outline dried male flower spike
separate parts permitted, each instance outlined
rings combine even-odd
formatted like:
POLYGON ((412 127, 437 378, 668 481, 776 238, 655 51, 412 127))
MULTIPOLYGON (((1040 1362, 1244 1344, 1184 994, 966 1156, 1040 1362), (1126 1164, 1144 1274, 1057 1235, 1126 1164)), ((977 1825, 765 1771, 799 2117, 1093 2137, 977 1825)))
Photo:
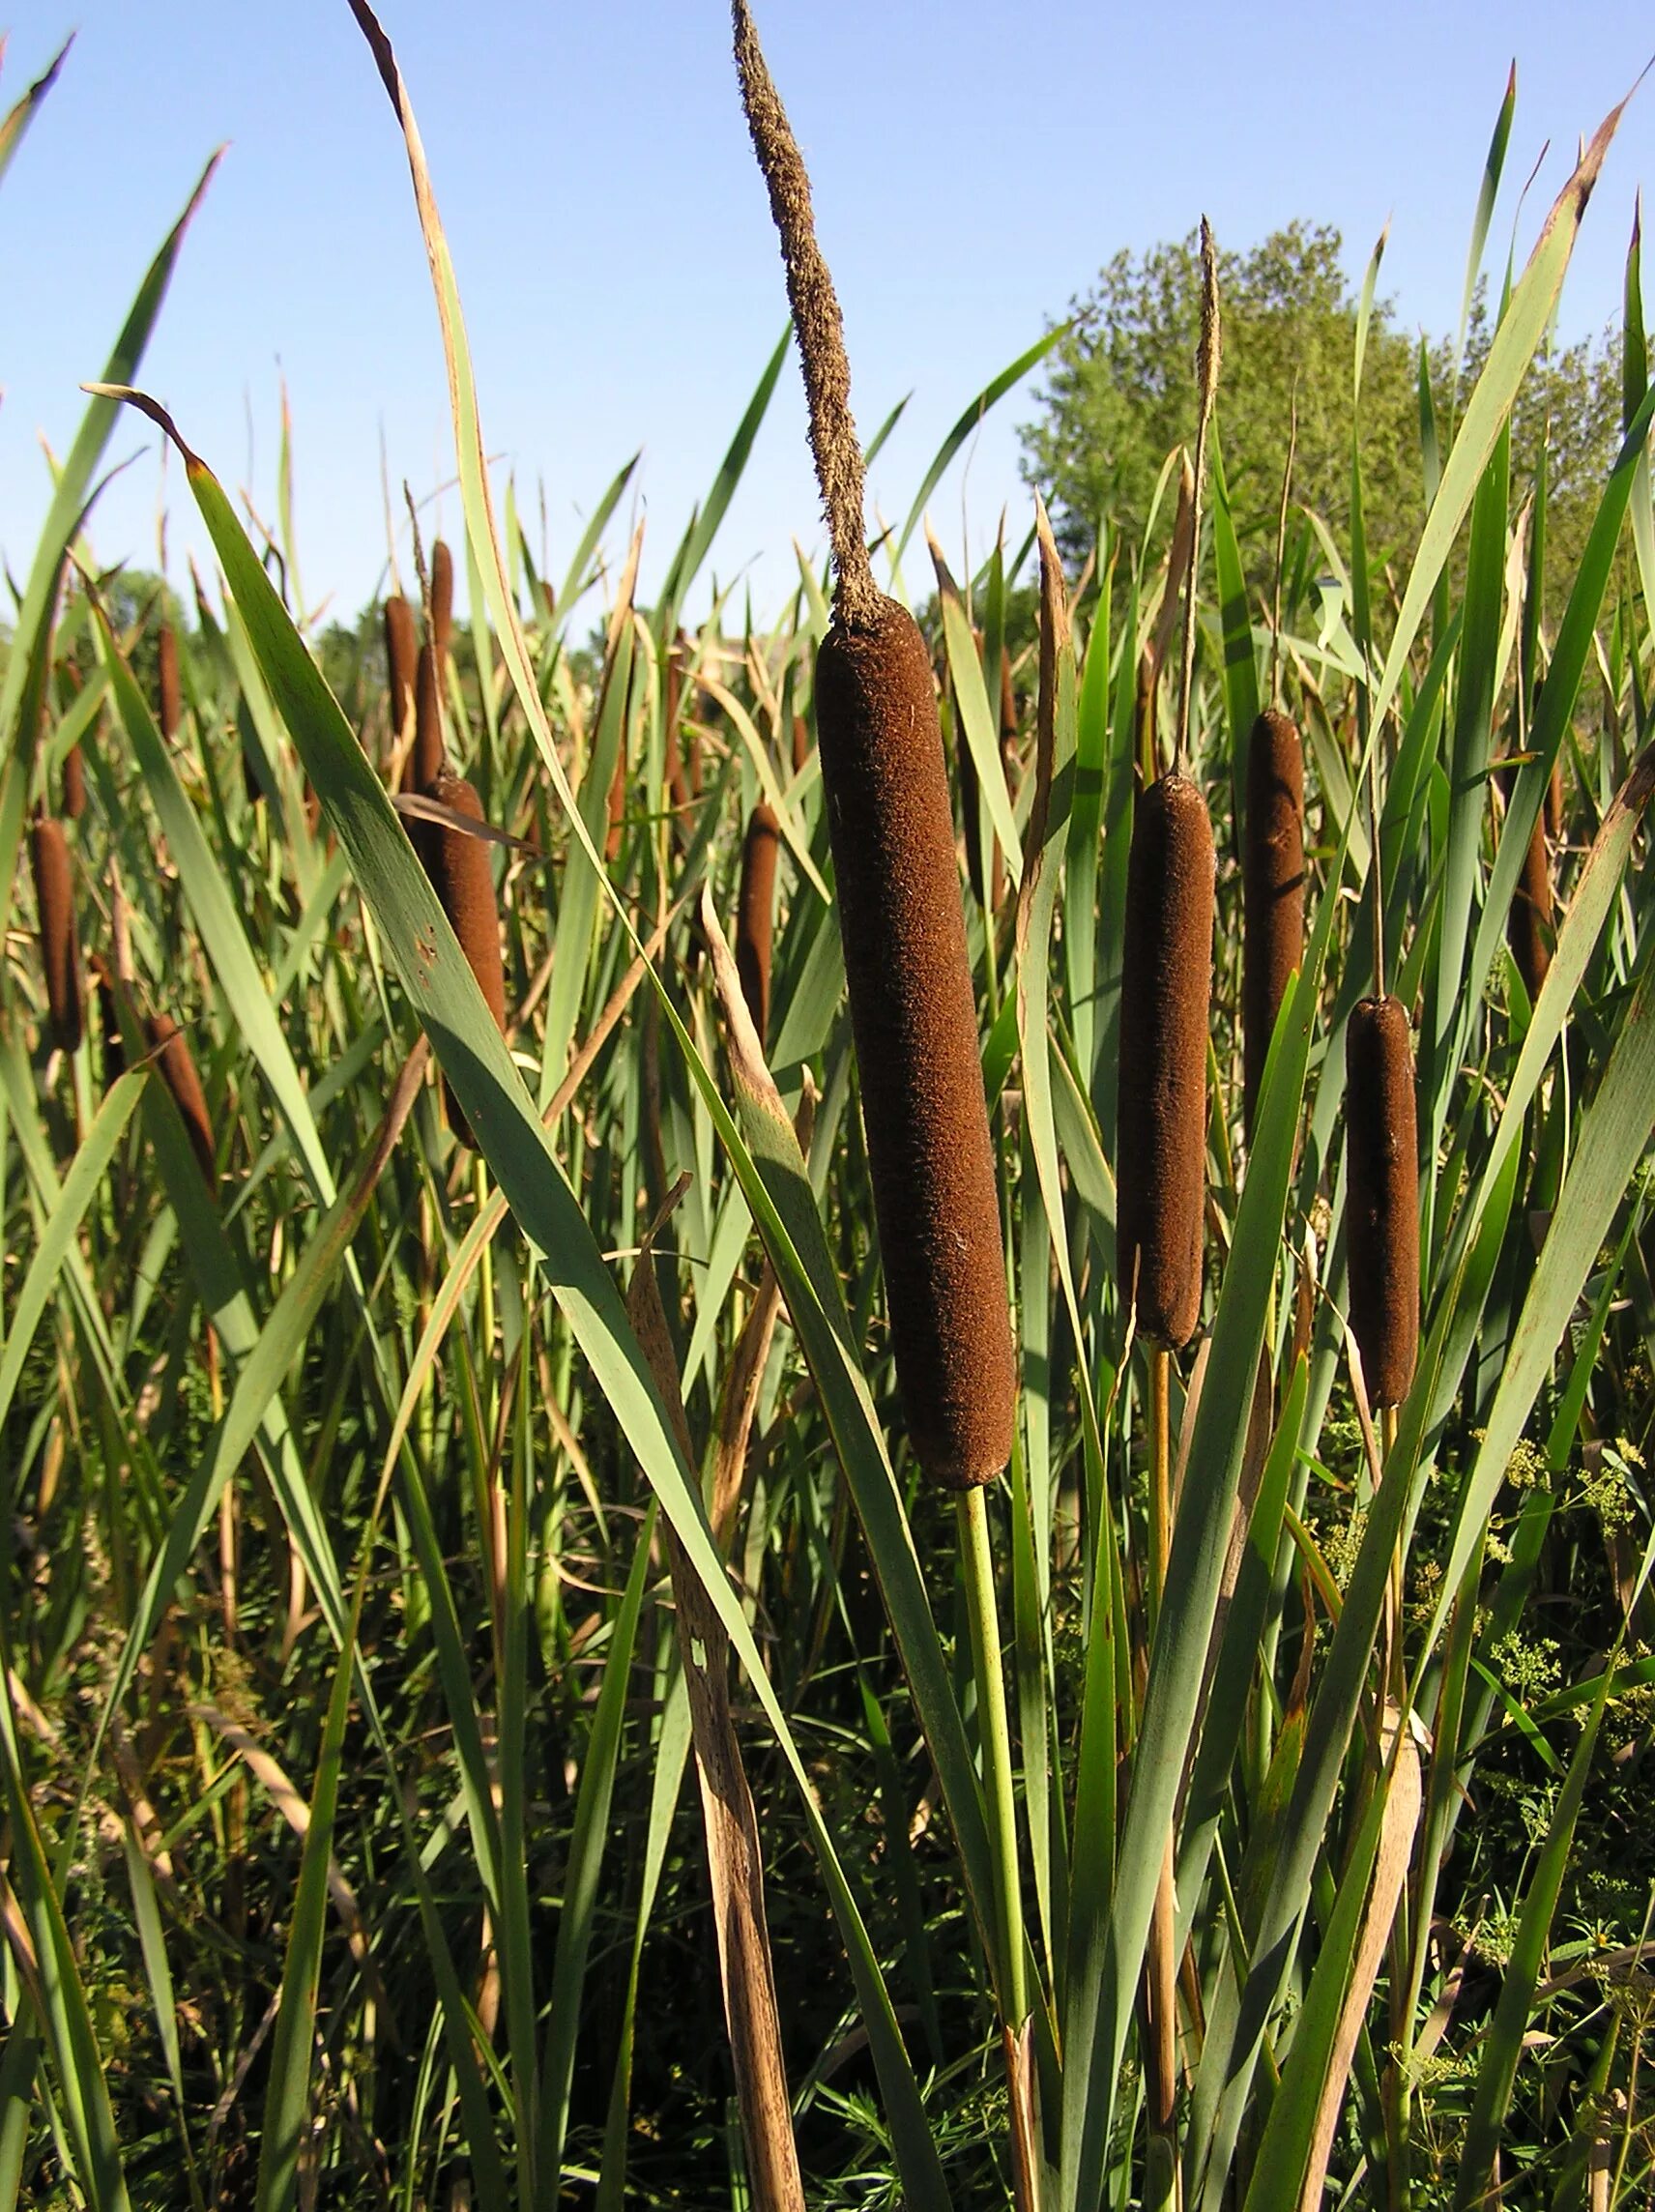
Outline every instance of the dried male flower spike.
MULTIPOLYGON (((498 1027, 504 1034, 506 1024, 505 980, 489 841, 444 824, 425 825, 425 863, 435 890, 498 1027)), ((445 771, 436 777, 427 796, 478 824, 484 820, 479 798, 469 781, 445 771)), ((445 1077, 445 1095, 450 1127, 458 1143, 471 1148, 474 1140, 458 1101, 445 1077)))
POLYGON ((1118 1256, 1122 1291, 1134 1299, 1137 1332, 1153 1346, 1177 1352, 1194 1336, 1201 1315, 1205 1188, 1207 1051, 1215 889, 1215 854, 1206 803, 1197 783, 1175 771, 1153 782, 1137 800, 1130 850, 1122 962, 1118 1190, 1118 1256))
POLYGON ((36 897, 50 1028, 55 1044, 69 1054, 77 1050, 83 1033, 83 1003, 70 856, 61 824, 44 814, 36 818, 31 830, 31 862, 36 897))
POLYGON ((1257 717, 1248 743, 1243 877, 1244 899, 1243 1064, 1244 1124, 1251 1135, 1271 1037, 1290 977, 1303 963, 1305 885, 1303 752, 1297 729, 1286 714, 1271 709, 1257 717))
POLYGON ((1420 1296, 1417 1133, 1413 1063, 1408 1011, 1399 998, 1388 996, 1361 1000, 1350 1012, 1346 1043, 1348 1175, 1347 1234, 1350 1325, 1358 1346, 1369 1401, 1376 1409, 1401 1405, 1412 1382, 1417 1356, 1420 1296))
POLYGON ((449 546, 439 538, 433 544, 430 571, 430 638, 439 670, 445 662, 450 647, 453 590, 453 565, 449 546))
POLYGON ((770 805, 761 801, 751 813, 743 844, 735 942, 735 955, 744 997, 762 1046, 766 1042, 769 993, 775 880, 780 828, 770 805))
POLYGON ((391 738, 393 746, 401 741, 414 701, 419 650, 413 610, 405 597, 393 596, 386 599, 383 612, 391 721, 391 738))
POLYGON ((182 696, 178 643, 173 625, 162 622, 158 634, 159 718, 162 736, 170 740, 176 733, 182 717, 182 696))
POLYGON ((145 1032, 160 1075, 181 1116, 189 1141, 209 1187, 216 1190, 218 1181, 215 1139, 198 1072, 186 1036, 172 1017, 160 1012, 148 1019, 145 1032))

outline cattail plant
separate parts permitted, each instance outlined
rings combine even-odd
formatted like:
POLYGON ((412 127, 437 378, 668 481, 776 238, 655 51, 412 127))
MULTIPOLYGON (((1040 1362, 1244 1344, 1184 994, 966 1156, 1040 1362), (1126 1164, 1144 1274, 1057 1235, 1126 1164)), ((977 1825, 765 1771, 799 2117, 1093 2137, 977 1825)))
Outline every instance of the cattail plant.
POLYGON ((761 801, 751 813, 743 844, 735 944, 735 955, 744 997, 761 1043, 766 1042, 769 991, 774 894, 780 826, 769 804, 761 801))
MULTIPOLYGON (((862 454, 849 405, 850 376, 838 302, 815 235, 808 178, 743 0, 732 0, 735 47, 744 109, 779 238, 806 390, 810 441, 829 533, 834 583, 831 623, 815 660, 815 718, 872 1189, 896 1374, 914 1454, 926 1476, 960 1493, 956 1509, 994 1856, 992 1921, 983 1920, 1015 2095, 1016 2051, 1029 2013, 1010 1737, 985 1488, 1008 1463, 1014 1439, 1017 1376, 1002 1259, 1001 1220, 936 684, 926 644, 910 613, 876 588, 864 536, 862 454)), ((1011 2141, 1020 2200, 1034 2189, 1031 2147, 1014 2127, 1011 2141)))
MULTIPOLYGON (((425 863, 439 899, 499 1029, 506 1028, 505 985, 497 907, 488 842, 458 828, 436 823, 426 827, 425 863)), ((483 811, 473 786, 465 779, 444 771, 430 784, 427 796, 470 821, 482 823, 483 811)), ((450 1128, 458 1143, 470 1149, 474 1142, 458 1100, 445 1077, 445 1097, 450 1128)))
POLYGON ((1346 1040, 1348 1176, 1347 1231, 1350 1320, 1370 1403, 1378 1410, 1401 1405, 1411 1383, 1417 1356, 1419 1298, 1418 1165, 1414 1073, 1408 1010, 1398 998, 1383 995, 1361 1000, 1350 1012, 1346 1040))
POLYGON ((450 552, 447 542, 438 538, 433 544, 430 570, 430 613, 428 640, 434 652, 437 668, 440 672, 446 662, 450 646, 453 589, 453 566, 450 552))
POLYGON ((175 735, 182 717, 182 696, 178 641, 173 626, 163 621, 158 634, 159 720, 162 735, 169 740, 175 735))
POLYGON ((991 1482, 1010 1457, 1016 1384, 998 1202, 936 688, 926 645, 910 613, 876 588, 864 540, 862 461, 849 404, 849 372, 838 303, 814 233, 808 179, 743 2, 735 0, 736 51, 746 115, 778 231, 806 385, 811 443, 834 556, 833 621, 817 655, 815 709, 855 1043, 895 1364, 911 1439, 921 1467, 939 1482, 961 1489, 991 1482))
POLYGON ((191 1148, 210 1189, 216 1189, 218 1178, 215 1137, 200 1078, 186 1035, 170 1016, 162 1012, 151 1016, 145 1025, 148 1041, 157 1066, 180 1115, 191 1148))
POLYGON ((691 795, 685 775, 680 738, 682 670, 682 660, 687 642, 681 629, 667 653, 663 701, 664 756, 665 778, 672 806, 682 817, 691 804, 691 795))
POLYGON ((419 648, 413 611, 407 599, 396 594, 386 599, 383 612, 391 719, 391 740, 393 746, 401 741, 414 701, 419 648))
POLYGON ((1243 1104, 1245 1129, 1251 1135, 1271 1037, 1290 977, 1303 961, 1305 887, 1303 752, 1298 731, 1290 717, 1274 708, 1260 713, 1250 735, 1247 759, 1243 864, 1243 1104))
POLYGON ((796 712, 793 716, 792 729, 792 765, 796 775, 802 771, 808 759, 810 744, 810 735, 808 723, 803 714, 796 712))
POLYGON ((70 855, 62 827, 54 818, 38 815, 31 830, 31 862, 36 896, 50 1029, 55 1044, 69 1054, 78 1049, 83 1032, 83 1003, 70 855))

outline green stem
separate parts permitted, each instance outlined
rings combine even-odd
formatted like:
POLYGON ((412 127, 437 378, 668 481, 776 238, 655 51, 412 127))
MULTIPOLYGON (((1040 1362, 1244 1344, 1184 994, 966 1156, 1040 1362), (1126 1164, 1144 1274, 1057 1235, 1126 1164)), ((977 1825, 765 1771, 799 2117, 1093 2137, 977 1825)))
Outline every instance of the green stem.
POLYGON ((1003 2023, 1013 2029, 1021 2027, 1028 2012, 1014 1790, 1001 1637, 983 1486, 974 1486, 961 1494, 958 1502, 960 1537, 983 1749, 991 1844, 998 1886, 997 1916, 1000 1954, 995 1979, 1003 2023))

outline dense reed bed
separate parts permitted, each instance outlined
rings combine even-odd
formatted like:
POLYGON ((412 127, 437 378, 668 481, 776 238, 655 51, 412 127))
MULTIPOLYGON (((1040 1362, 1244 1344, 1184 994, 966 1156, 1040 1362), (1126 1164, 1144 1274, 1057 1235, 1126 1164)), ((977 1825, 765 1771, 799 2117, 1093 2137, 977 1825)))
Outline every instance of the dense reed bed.
MULTIPOLYGON (((1357 414, 1347 510, 1264 512, 1236 454, 1170 456, 1156 513, 1065 564, 1039 507, 921 601, 900 531, 869 544, 837 306, 801 247, 807 204, 750 43, 740 72, 784 234, 829 523, 831 602, 808 580, 766 623, 710 611, 709 554, 784 364, 772 359, 651 604, 610 483, 567 574, 542 577, 504 495, 491 502, 457 292, 444 292, 465 533, 348 639, 302 637, 211 453, 188 477, 218 561, 194 608, 117 586, 88 503, 119 414, 93 396, 0 660, 0 798, 13 917, 0 959, 0 1430, 11 1517, 0 1703, 0 2207, 1633 2207, 1655 2182, 1650 1431, 1655 1419, 1655 1032, 1649 381, 1635 234, 1623 335, 1625 440, 1553 624, 1530 501, 1550 457, 1510 429, 1607 142, 1600 131, 1521 268, 1481 375, 1422 393, 1422 522, 1407 543, 1365 541, 1357 414)), ((438 286, 449 252, 395 56, 357 0, 391 107, 363 115, 410 162, 438 286)), ((121 373, 136 387, 189 220, 135 279, 121 373)))

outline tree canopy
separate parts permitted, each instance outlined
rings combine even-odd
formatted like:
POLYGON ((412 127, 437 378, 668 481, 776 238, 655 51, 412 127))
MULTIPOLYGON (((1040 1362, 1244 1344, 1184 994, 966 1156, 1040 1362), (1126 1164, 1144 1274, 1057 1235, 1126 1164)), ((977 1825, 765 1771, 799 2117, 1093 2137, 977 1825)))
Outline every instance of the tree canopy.
MULTIPOLYGON (((1066 552, 1078 559, 1094 542, 1100 519, 1134 539, 1142 535, 1162 465, 1176 444, 1193 441, 1196 412, 1194 363, 1200 302, 1200 253, 1194 233, 1183 241, 1113 256, 1089 292, 1071 306, 1076 327, 1051 354, 1037 419, 1023 427, 1025 476, 1044 491, 1066 552)), ((1253 567, 1267 564, 1294 402, 1298 416, 1293 499, 1318 512, 1341 543, 1348 543, 1350 476, 1349 430, 1358 298, 1346 276, 1338 229, 1300 220, 1219 260, 1225 350, 1216 422, 1233 506, 1253 567)), ((1526 497, 1547 438, 1552 575, 1565 578, 1619 440, 1619 370, 1607 342, 1583 340, 1538 362, 1515 409, 1512 448, 1514 498, 1526 497)), ((1368 546, 1376 565, 1416 536, 1426 498, 1419 398, 1422 349, 1440 431, 1445 438, 1456 382, 1453 341, 1407 335, 1391 300, 1376 297, 1364 355, 1360 414, 1364 514, 1368 546)), ((1467 335, 1462 394, 1481 365, 1492 332, 1480 293, 1467 335)))

